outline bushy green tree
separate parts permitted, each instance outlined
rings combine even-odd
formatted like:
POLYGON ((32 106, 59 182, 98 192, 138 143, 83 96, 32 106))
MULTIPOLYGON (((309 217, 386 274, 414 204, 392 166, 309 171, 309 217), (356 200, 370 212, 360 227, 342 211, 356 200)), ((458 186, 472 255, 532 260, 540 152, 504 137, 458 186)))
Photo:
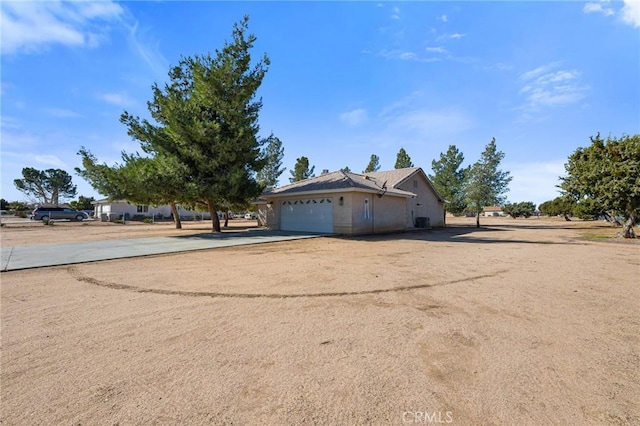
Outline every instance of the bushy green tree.
POLYGON ((503 211, 507 214, 514 218, 522 217, 529 218, 534 214, 536 205, 532 202, 519 202, 517 203, 508 203, 503 206, 503 211))
POLYGON ((435 175, 428 175, 438 192, 450 203, 446 205, 446 210, 456 215, 460 215, 464 213, 467 207, 465 188, 467 178, 470 168, 463 168, 464 154, 457 149, 455 145, 450 145, 446 153, 441 153, 439 160, 432 160, 432 169, 435 175))
POLYGON ((124 199, 133 203, 157 205, 168 204, 171 208, 176 229, 181 229, 181 222, 176 203, 183 202, 189 205, 194 198, 195 186, 188 176, 188 168, 177 161, 174 157, 158 154, 153 157, 144 157, 137 154, 122 153, 123 163, 110 166, 104 164, 98 164, 97 159, 83 147, 78 154, 82 157, 83 168, 76 168, 76 172, 93 186, 97 191, 113 200, 124 199))
POLYGON ((80 195, 78 199, 78 200, 71 201, 69 204, 70 206, 77 210, 92 210, 93 208, 92 202, 96 201, 95 200, 94 197, 87 197, 80 195))
POLYGON ((363 171, 363 173, 367 173, 376 172, 380 169, 379 158, 376 154, 372 154, 370 158, 370 160, 367 166, 363 171))
POLYGON ((347 166, 345 166, 345 167, 341 169, 341 171, 346 172, 351 172, 351 169, 347 166))
POLYGON ((572 197, 576 200, 591 199, 614 217, 618 213, 626 218, 621 235, 626 238, 635 238, 633 227, 640 216, 640 134, 618 138, 609 137, 605 140, 598 134, 594 137, 590 137, 591 145, 585 148, 579 148, 569 156, 568 161, 565 165, 567 175, 561 178, 562 182, 560 187, 566 195, 572 197))
POLYGON ((539 210, 542 214, 550 216, 564 216, 565 220, 570 221, 570 217, 573 213, 575 206, 575 201, 569 197, 565 197, 561 196, 549 201, 545 202, 539 205, 539 210))
POLYGON ((23 179, 14 179, 14 184, 17 189, 29 196, 33 197, 39 202, 46 205, 58 206, 60 198, 70 198, 75 197, 78 188, 72 182, 72 177, 65 171, 61 169, 49 169, 42 171, 31 167, 27 167, 22 170, 23 179))
POLYGON ((572 211, 573 215, 581 219, 586 220, 595 220, 602 216, 606 216, 606 212, 604 212, 602 206, 598 204, 595 200, 589 198, 585 198, 578 201, 575 205, 572 211))
POLYGON ((410 157, 407 153, 404 148, 401 148, 398 153, 397 156, 396 162, 394 168, 396 169, 409 168, 414 167, 414 165, 411 161, 410 157))
POLYGON ((470 207, 476 214, 476 226, 480 228, 480 214, 486 206, 497 205, 503 204, 504 198, 504 194, 509 191, 508 186, 512 179, 510 172, 500 170, 500 164, 505 154, 499 150, 498 152, 494 137, 491 142, 486 146, 481 156, 480 160, 473 165, 469 173, 468 183, 466 189, 467 201, 470 207))
POLYGON ((293 171, 292 169, 290 172, 292 176, 289 179, 291 183, 307 179, 314 176, 315 166, 309 167, 309 159, 304 156, 297 158, 293 171))
POLYGON ((26 203, 19 201, 12 201, 14 202, 9 202, 7 205, 7 209, 12 211, 15 212, 25 212, 31 209, 29 207, 26 203))
POLYGON ((192 196, 194 202, 200 202, 206 205, 212 218, 212 230, 219 233, 221 229, 217 212, 221 204, 242 204, 258 196, 264 187, 256 180, 257 173, 264 167, 266 160, 261 151, 261 141, 258 137, 258 118, 263 101, 254 99, 269 66, 269 59, 265 54, 253 67, 250 52, 256 40, 254 34, 247 34, 248 18, 233 26, 232 42, 227 42, 221 50, 216 50, 214 55, 196 55, 192 57, 184 57, 169 71, 169 82, 161 88, 153 85, 153 100, 148 103, 151 116, 159 125, 155 125, 124 112, 121 118, 131 136, 139 141, 146 152, 157 153, 186 168, 187 174, 194 185, 192 196))

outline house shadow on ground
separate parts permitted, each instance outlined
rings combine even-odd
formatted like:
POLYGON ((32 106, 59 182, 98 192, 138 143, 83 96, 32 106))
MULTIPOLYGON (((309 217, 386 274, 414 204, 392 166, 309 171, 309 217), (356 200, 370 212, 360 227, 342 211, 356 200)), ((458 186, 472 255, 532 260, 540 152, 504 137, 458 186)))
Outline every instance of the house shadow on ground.
MULTIPOLYGON (((336 238, 343 238, 349 240, 356 240, 373 242, 378 241, 408 240, 430 242, 464 243, 487 244, 580 244, 576 242, 566 241, 530 240, 519 238, 509 238, 509 234, 515 231, 520 230, 536 229, 536 227, 525 226, 521 227, 513 225, 503 226, 489 225, 478 228, 474 226, 450 226, 425 230, 411 230, 403 232, 353 236, 336 236, 336 238)), ((561 229, 553 226, 545 227, 542 226, 537 229, 561 229)), ((577 229, 575 228, 565 228, 568 229, 577 229)))

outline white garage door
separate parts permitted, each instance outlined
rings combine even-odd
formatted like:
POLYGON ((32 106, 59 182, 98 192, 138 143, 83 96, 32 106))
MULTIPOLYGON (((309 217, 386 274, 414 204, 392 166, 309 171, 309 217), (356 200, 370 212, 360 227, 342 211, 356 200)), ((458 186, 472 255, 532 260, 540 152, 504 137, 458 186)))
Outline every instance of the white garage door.
POLYGON ((332 233, 333 231, 333 204, 330 198, 320 198, 316 199, 302 199, 281 201, 281 210, 280 225, 281 230, 332 233))

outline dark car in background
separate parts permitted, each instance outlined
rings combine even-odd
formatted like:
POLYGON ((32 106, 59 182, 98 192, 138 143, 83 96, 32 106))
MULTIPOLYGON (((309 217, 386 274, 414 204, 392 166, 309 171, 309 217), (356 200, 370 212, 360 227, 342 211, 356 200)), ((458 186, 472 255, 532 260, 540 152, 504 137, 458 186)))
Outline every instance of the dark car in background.
POLYGON ((66 219, 74 221, 81 221, 88 218, 87 214, 81 211, 76 210, 71 208, 61 207, 37 207, 33 212, 30 219, 35 220, 39 220, 46 221, 51 220, 66 219))

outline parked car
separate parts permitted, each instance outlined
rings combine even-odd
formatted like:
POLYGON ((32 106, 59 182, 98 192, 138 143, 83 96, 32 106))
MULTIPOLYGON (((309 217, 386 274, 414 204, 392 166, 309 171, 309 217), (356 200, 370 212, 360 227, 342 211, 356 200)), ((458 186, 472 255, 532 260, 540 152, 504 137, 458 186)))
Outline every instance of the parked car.
POLYGON ((37 207, 33 212, 30 219, 35 220, 40 220, 44 221, 60 219, 68 219, 74 221, 81 221, 85 219, 88 219, 88 215, 86 213, 71 208, 57 207, 37 207))
POLYGON ((256 213, 246 213, 244 217, 245 219, 250 220, 256 220, 257 218, 257 217, 256 213))

